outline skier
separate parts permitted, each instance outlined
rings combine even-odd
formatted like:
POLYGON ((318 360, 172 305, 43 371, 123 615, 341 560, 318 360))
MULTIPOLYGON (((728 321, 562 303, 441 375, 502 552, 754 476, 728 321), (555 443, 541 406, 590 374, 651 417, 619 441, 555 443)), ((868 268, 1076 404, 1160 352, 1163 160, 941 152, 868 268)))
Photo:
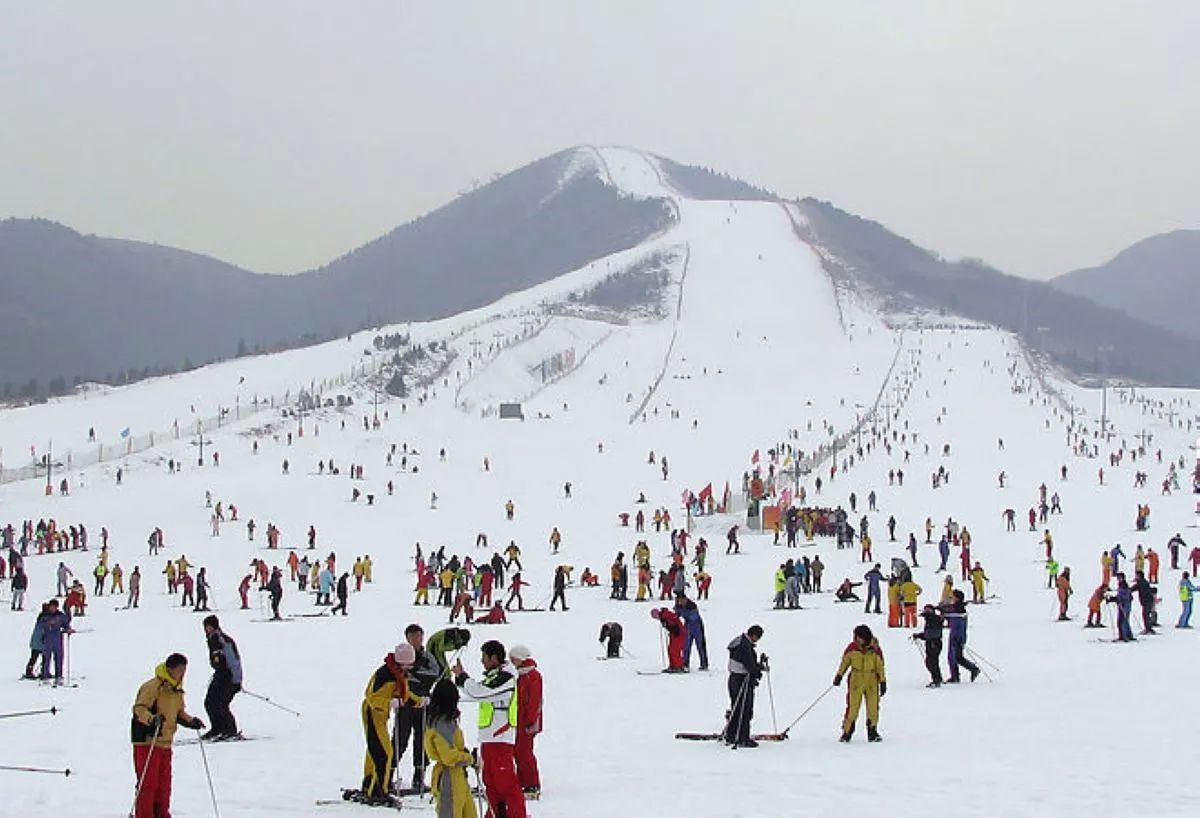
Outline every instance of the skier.
POLYGON ((867 583, 867 596, 864 612, 871 613, 872 602, 874 602, 874 613, 881 614, 881 584, 884 578, 879 563, 875 563, 872 569, 863 576, 867 583))
POLYGON ((75 633, 71 626, 71 616, 69 612, 60 610, 58 600, 52 598, 47 603, 48 609, 42 622, 42 665, 40 677, 42 681, 48 680, 51 661, 54 665, 54 686, 61 684, 63 679, 64 637, 75 633))
POLYGON ((349 579, 349 572, 344 572, 337 581, 336 586, 336 595, 338 599, 337 605, 332 608, 330 614, 336 616, 340 610, 343 616, 349 615, 347 608, 349 589, 348 585, 349 579))
POLYGON ((140 567, 135 565, 129 579, 129 588, 126 608, 138 608, 140 597, 140 588, 141 580, 140 567))
POLYGON ((186 712, 182 684, 187 666, 186 656, 173 652, 156 668, 154 676, 139 687, 132 710, 131 731, 134 770, 137 778, 134 818, 161 818, 169 815, 172 779, 172 746, 177 724, 199 731, 205 728, 204 722, 186 712))
POLYGON ((1187 546, 1178 532, 1168 541, 1168 548, 1171 560, 1171 570, 1179 570, 1179 558, 1181 550, 1187 546))
POLYGON ((197 612, 208 611, 208 594, 210 585, 207 579, 206 568, 201 566, 196 578, 196 602, 193 610, 197 612))
MULTIPOLYGON (((426 765, 423 738, 425 732, 427 713, 419 701, 430 696, 436 685, 445 675, 437 660, 424 648, 424 632, 420 625, 414 623, 407 626, 404 633, 406 643, 412 647, 414 652, 413 664, 407 675, 410 692, 416 697, 417 701, 403 701, 397 710, 393 728, 393 739, 395 750, 393 769, 398 767, 411 739, 413 743, 413 771, 411 785, 413 793, 422 793, 424 770, 426 765)), ((397 790, 398 794, 408 794, 408 792, 397 790)))
POLYGON ((372 675, 365 690, 361 710, 366 742, 363 785, 355 800, 374 805, 389 805, 393 803, 389 795, 394 757, 387 723, 393 700, 399 703, 419 703, 420 699, 409 690, 407 675, 415 660, 415 652, 410 644, 402 643, 385 656, 382 664, 372 675))
POLYGON ((521 594, 521 589, 525 587, 529 587, 530 583, 525 582, 522 580, 520 571, 514 573, 510 581, 509 595, 504 607, 511 612, 514 601, 517 605, 519 610, 524 610, 523 602, 523 598, 521 594))
POLYGON ((687 635, 687 627, 685 622, 673 611, 665 607, 652 609, 650 613, 651 617, 659 622, 668 635, 667 653, 668 657, 668 667, 663 671, 669 673, 681 673, 686 672, 683 650, 687 635))
POLYGON ((282 572, 277 568, 272 571, 271 577, 266 586, 269 595, 269 599, 272 612, 272 619, 277 621, 282 619, 279 609, 283 595, 282 578, 282 572))
POLYGON ((1190 620, 1196 590, 1196 586, 1191 582, 1188 572, 1183 572, 1179 584, 1179 594, 1182 605, 1182 611, 1176 627, 1183 629, 1191 629, 1190 620))
POLYGON ((1132 633, 1130 623, 1133 595, 1132 591, 1123 572, 1116 574, 1118 586, 1115 595, 1106 596, 1106 601, 1116 602, 1118 613, 1117 632, 1118 631, 1117 641, 1127 642, 1136 641, 1132 633))
POLYGON ((732 554, 736 553, 740 554, 740 545, 737 538, 739 525, 734 524, 727 532, 727 547, 726 554, 732 554))
POLYGON ((429 637, 426 643, 426 650, 438 665, 440 671, 439 675, 444 678, 450 674, 451 665, 447 658, 447 654, 453 653, 457 655, 470 641, 470 632, 465 628, 450 627, 438 631, 429 637))
POLYGON ((57 585, 56 596, 61 597, 65 597, 70 586, 70 580, 73 579, 73 573, 60 561, 57 568, 57 585))
POLYGON ((1135 581, 1131 589, 1137 596, 1142 611, 1143 627, 1140 635, 1152 635, 1157 632, 1153 629, 1157 623, 1155 608, 1157 588, 1149 583, 1142 571, 1135 571, 1135 581))
POLYGON ((505 648, 499 641, 490 640, 481 645, 481 660, 485 673, 481 681, 474 681, 464 670, 460 659, 454 666, 455 682, 464 696, 480 703, 478 720, 480 752, 483 762, 483 782, 489 806, 488 818, 526 818, 525 802, 515 766, 516 727, 518 723, 518 697, 515 668, 507 662, 505 648))
POLYGON ((860 707, 865 699, 868 741, 879 742, 882 738, 878 732, 879 703, 887 688, 883 653, 870 628, 865 625, 858 625, 853 632, 853 640, 845 649, 833 682, 834 686, 840 686, 844 674, 850 673, 847 694, 847 705, 842 725, 841 742, 850 742, 860 707))
POLYGON ((13 568, 10 584, 12 596, 10 608, 14 611, 24 611, 23 605, 28 586, 28 578, 24 570, 23 565, 18 565, 13 568))
POLYGON ((839 586, 835 593, 837 602, 860 601, 860 597, 855 593, 853 589, 862 585, 864 583, 853 583, 849 578, 845 578, 843 582, 839 586))
POLYGON ((972 584, 973 596, 972 601, 975 603, 981 603, 985 602, 986 596, 986 582, 990 581, 981 565, 977 560, 970 572, 970 577, 972 584))
POLYGON ((757 742, 749 735, 754 706, 754 692, 762 675, 769 667, 765 654, 760 660, 755 648, 763 634, 763 628, 755 623, 728 644, 729 658, 727 688, 730 700, 730 705, 723 737, 726 743, 738 747, 757 747, 757 742))
POLYGON ((708 671, 708 658, 703 619, 695 602, 681 594, 676 596, 675 612, 683 621, 686 627, 686 635, 683 653, 683 659, 684 667, 690 670, 690 659, 693 646, 697 649, 699 660, 699 670, 708 671))
POLYGON ((967 639, 968 618, 965 595, 961 590, 955 590, 952 604, 941 607, 950 632, 950 641, 948 653, 948 661, 950 672, 949 683, 960 683, 960 668, 966 668, 970 674, 971 682, 975 681, 980 672, 979 668, 964 656, 967 639))
POLYGON ((606 643, 606 659, 620 659, 620 654, 621 646, 623 639, 623 628, 619 623, 613 622, 607 622, 602 624, 600 630, 599 641, 606 643))
POLYGON ((434 794, 438 818, 478 818, 465 768, 475 766, 475 756, 466 750, 465 739, 459 724, 459 689, 449 680, 441 680, 433 688, 426 711, 427 728, 423 735, 422 746, 425 756, 435 762, 430 785, 434 794))
POLYGON ((242 666, 239 651, 235 641, 221 630, 217 615, 209 615, 202 621, 206 637, 210 664, 214 672, 209 684, 204 703, 206 712, 211 723, 211 729, 201 738, 217 741, 241 738, 236 719, 229 708, 232 700, 241 689, 242 679, 242 666))
POLYGON ((900 584, 899 588, 902 606, 902 626, 908 628, 915 628, 917 624, 917 609, 918 599, 923 590, 916 582, 910 578, 900 584))
POLYGON ((562 565, 556 566, 553 582, 553 595, 548 609, 554 612, 556 603, 562 602, 562 609, 564 612, 569 610, 565 598, 565 590, 567 578, 566 567, 562 565))
POLYGON ((561 542, 561 534, 556 526, 554 527, 549 537, 549 543, 552 548, 552 554, 558 554, 561 542))
POLYGON ((940 668, 940 657, 943 645, 942 631, 946 624, 946 620, 932 604, 926 604, 920 615, 924 623, 922 632, 912 636, 913 641, 923 641, 925 665, 930 675, 932 681, 926 687, 935 688, 942 686, 943 679, 940 668))
POLYGON ((1108 583, 1106 582, 1095 589, 1088 602, 1088 616, 1085 628, 1098 628, 1103 627, 1101 620, 1101 607, 1107 596, 1109 589, 1108 583))
POLYGON ((518 673, 517 690, 517 732, 514 752, 518 779, 526 798, 539 798, 541 789, 540 775, 534 748, 535 737, 543 730, 543 680, 535 660, 531 657, 529 648, 523 645, 514 645, 509 652, 510 659, 518 673))
POLYGON ((41 610, 36 618, 30 639, 30 656, 26 666, 23 679, 32 679, 39 678, 34 675, 34 669, 41 658, 43 671, 45 667, 44 650, 45 622, 51 611, 49 603, 43 603, 41 610))
POLYGON ((1057 578, 1056 583, 1057 595, 1059 603, 1059 612, 1058 621, 1067 621, 1070 617, 1067 615, 1069 599, 1073 592, 1070 582, 1070 568, 1065 566, 1062 572, 1057 578))

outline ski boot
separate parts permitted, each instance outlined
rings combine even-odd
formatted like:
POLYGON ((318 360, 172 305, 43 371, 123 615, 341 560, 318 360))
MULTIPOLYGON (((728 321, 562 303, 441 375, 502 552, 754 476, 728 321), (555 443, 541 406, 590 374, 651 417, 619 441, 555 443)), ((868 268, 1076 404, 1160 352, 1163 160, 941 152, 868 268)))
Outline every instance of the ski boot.
POLYGON ((874 743, 881 742, 882 738, 873 724, 867 724, 868 741, 874 743))
POLYGON ((844 730, 840 737, 839 741, 843 743, 850 743, 854 730, 854 725, 851 725, 848 730, 844 730))

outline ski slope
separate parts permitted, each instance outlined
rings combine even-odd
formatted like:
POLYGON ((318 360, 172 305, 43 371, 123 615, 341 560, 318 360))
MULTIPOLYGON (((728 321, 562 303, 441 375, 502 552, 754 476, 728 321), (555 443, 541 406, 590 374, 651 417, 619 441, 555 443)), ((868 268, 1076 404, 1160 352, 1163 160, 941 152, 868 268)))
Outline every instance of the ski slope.
MULTIPOLYGON (((200 616, 165 594, 162 565, 182 554, 209 571, 215 612, 242 649, 247 688, 302 712, 299 719, 240 695, 233 704, 244 732, 260 740, 207 750, 221 816, 319 815, 367 808, 313 805, 360 781, 364 746, 358 708, 366 681, 412 620, 431 633, 447 623, 443 608, 412 608, 414 543, 471 556, 480 531, 496 550, 513 540, 523 548, 528 606, 548 599, 554 565, 588 566, 604 578, 617 550, 630 554, 638 536, 617 524, 640 492, 681 521, 680 492, 729 482, 735 494, 751 459, 798 430, 797 447, 810 451, 851 427, 883 395, 895 432, 918 435, 909 460, 876 446, 829 482, 826 462, 805 481, 810 500, 833 504, 876 490, 879 512, 869 514, 880 563, 902 553, 883 525, 894 514, 900 538, 951 517, 969 527, 996 600, 971 610, 970 645, 1001 669, 974 683, 928 691, 923 663, 904 632, 824 594, 802 598, 803 611, 771 611, 772 573, 787 556, 820 554, 828 588, 869 568, 825 539, 793 552, 743 530, 743 555, 725 557, 722 536, 736 517, 699 518, 693 534, 709 539, 713 596, 702 604, 713 671, 679 676, 636 674, 662 667, 660 633, 647 604, 610 601, 606 588, 568 590, 569 612, 513 613, 509 625, 475 629, 463 663, 478 673, 477 645, 487 638, 529 645, 546 679, 546 732, 537 741, 545 793, 532 815, 600 818, 637 806, 653 813, 751 817, 794 807, 815 815, 873 814, 894 801, 971 816, 1090 816, 1111 808, 1112 788, 1136 788, 1140 809, 1157 816, 1192 810, 1186 787, 1192 756, 1168 738, 1197 667, 1195 633, 1173 630, 1178 572, 1162 571, 1162 635, 1116 646, 1080 628, 1086 598, 1099 580, 1099 550, 1120 541, 1130 555, 1139 541, 1160 551, 1177 530, 1193 545, 1192 431, 1109 393, 1112 437, 1096 460, 1073 454, 1060 404, 1044 393, 1012 338, 995 330, 936 329, 893 331, 863 303, 844 303, 844 329, 828 279, 777 204, 688 201, 663 187, 650 158, 624 149, 596 149, 615 181, 632 195, 670 195, 679 207, 679 222, 653 243, 464 316, 410 328, 418 340, 446 339, 461 355, 426 401, 385 399, 380 430, 364 430, 365 386, 354 410, 321 410, 288 445, 296 421, 276 418, 274 432, 255 435, 261 417, 211 431, 222 465, 198 467, 189 442, 170 440, 128 463, 120 486, 105 465, 71 473, 72 495, 46 497, 38 480, 0 486, 0 524, 43 517, 89 526, 93 551, 29 557, 30 601, 23 615, 1 608, 0 650, 13 672, 0 686, 9 711, 59 705, 60 716, 6 720, 0 763, 71 768, 70 778, 5 773, 7 814, 126 815, 133 791, 127 724, 134 691, 169 651, 180 650, 192 659, 185 687, 192 712, 200 712, 207 678, 200 616), (875 627, 889 666, 878 745, 837 743, 842 693, 831 693, 780 742, 749 751, 675 741, 676 730, 719 730, 725 708, 725 644, 756 621, 773 670, 756 703, 755 731, 784 727, 827 689, 855 624, 875 627), (265 551, 266 523, 279 525, 284 549, 301 546, 309 524, 318 530, 317 556, 336 551, 340 573, 361 553, 373 558, 375 582, 350 598, 349 615, 266 622, 261 606, 238 611, 236 587, 253 556, 282 564, 287 553, 265 551), (144 572, 142 608, 94 595, 69 648, 78 688, 51 689, 21 680, 35 604, 53 593, 55 564, 62 559, 89 585, 102 525, 111 533, 111 562, 144 572), (662 245, 687 247, 687 264, 671 274, 674 303, 667 319, 614 324, 547 314, 543 305, 662 245), (1022 522, 1042 482, 1061 495, 1065 513, 1050 520, 1058 558, 1075 577, 1074 622, 1055 623, 1038 539, 1022 522), (1109 469, 1107 454, 1146 428, 1166 459, 1184 456, 1183 493, 1158 495, 1165 469, 1152 456, 1109 469), (575 369, 547 386, 530 381, 529 366, 569 344, 593 349, 575 369), (239 522, 211 536, 205 490, 259 525, 254 543, 239 522), (609 619, 624 623, 629 660, 599 663, 598 626, 609 619), (481 407, 534 390, 522 422, 480 416, 481 407), (417 450, 405 472, 385 460, 392 443, 417 450), (153 526, 163 527, 167 548, 151 561, 144 542, 153 526), (1150 531, 1132 531, 1138 502, 1153 505, 1150 531), (1019 532, 1005 534, 1001 511, 1017 508, 1019 532), (563 534, 562 554, 552 556, 546 538, 556 525, 563 534), (342 476, 317 475, 317 461, 334 458, 342 476), (671 460, 669 476, 647 462, 650 450, 671 460), (376 494, 375 506, 350 500, 353 487, 376 494), (934 490, 929 476, 943 465, 953 477, 934 490), (1132 488, 1134 469, 1150 472, 1148 488, 1132 488), (888 486, 887 471, 903 468, 904 486, 888 486), (345 476, 350 462, 365 466, 363 482, 345 476), (184 463, 181 474, 167 475, 167 457, 184 463), (506 522, 502 505, 511 498, 517 515, 506 522), (670 802, 646 802, 665 789, 670 802), (812 479, 827 478, 819 499, 812 479)), ((83 437, 91 424, 107 435, 140 406, 161 426, 194 400, 223 401, 245 389, 276 391, 362 366, 368 333, 351 340, 217 367, 0 416, 6 451, 29 446, 27 439, 83 437)), ((212 815, 199 747, 175 748, 174 814, 180 818, 212 815)), ((1046 372, 1047 383, 1070 396, 1090 434, 1100 410, 1099 392, 1071 387, 1046 372)), ((931 601, 940 589, 935 546, 921 545, 915 578, 931 601)), ((668 562, 668 533, 646 532, 656 568, 668 562)), ((289 583, 282 608, 292 616, 316 609, 289 583)), ((1192 400, 1186 391, 1138 390, 1143 397, 1192 400)), ((462 718, 471 744, 474 706, 462 718)))

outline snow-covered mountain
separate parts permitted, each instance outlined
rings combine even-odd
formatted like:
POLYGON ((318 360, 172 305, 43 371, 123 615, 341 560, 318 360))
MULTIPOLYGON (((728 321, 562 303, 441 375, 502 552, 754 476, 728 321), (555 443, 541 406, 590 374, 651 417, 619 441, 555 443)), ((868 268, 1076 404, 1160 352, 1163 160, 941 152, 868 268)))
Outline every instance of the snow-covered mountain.
MULTIPOLYGON (((1093 390, 1070 384, 1007 333, 958 316, 908 310, 903 321, 885 321, 875 300, 839 284, 820 248, 801 239, 793 203, 685 197, 656 160, 634 150, 602 149, 572 173, 599 174, 626 197, 666 202, 672 218, 656 236, 458 316, 381 328, 292 352, 248 358, 0 413, 0 482, 39 458, 52 440, 55 475, 0 483, 0 525, 44 518, 89 528, 90 550, 27 556, 31 587, 25 613, 1 609, 0 649, 15 671, 0 687, 12 711, 61 706, 60 715, 5 720, 5 763, 73 771, 69 779, 7 772, 5 795, 17 814, 66 810, 104 816, 126 815, 134 779, 127 743, 132 695, 169 651, 188 653, 187 700, 200 713, 208 674, 199 615, 164 592, 164 562, 182 557, 208 570, 212 606, 242 650, 246 692, 233 705, 250 742, 175 749, 175 813, 237 818, 366 811, 356 805, 315 806, 360 781, 364 740, 359 708, 365 683, 413 620, 431 632, 448 624, 445 608, 412 606, 414 544, 482 560, 512 541, 522 548, 527 607, 545 607, 555 565, 589 568, 605 582, 615 554, 646 540, 656 572, 670 564, 669 532, 622 527, 619 515, 664 508, 710 546, 711 599, 701 600, 712 671, 661 675, 661 631, 645 603, 612 601, 606 588, 568 588, 569 612, 512 612, 509 625, 476 626, 463 664, 478 673, 477 645, 487 638, 529 645, 545 676, 545 733, 538 739, 544 794, 533 815, 597 818, 631 808, 705 816, 750 815, 794 808, 822 815, 875 812, 892 793, 912 804, 943 804, 953 788, 959 815, 1090 815, 1111 807, 1113 782, 1137 784, 1140 807, 1154 815, 1183 814, 1191 757, 1161 738, 1187 698, 1195 657, 1193 632, 1173 629, 1180 571, 1161 567, 1162 631, 1130 645, 1110 644, 1112 606, 1105 606, 1105 629, 1082 630, 1086 599, 1100 582, 1100 548, 1146 544, 1162 554, 1172 533, 1195 539, 1193 497, 1185 491, 1192 465, 1196 393, 1180 390, 1093 390), (916 534, 920 602, 938 600, 944 580, 935 545, 924 543, 927 518, 938 534, 950 518, 972 531, 971 556, 988 574, 987 603, 970 608, 970 645, 987 675, 933 691, 909 630, 886 628, 885 618, 833 600, 832 587, 900 556, 909 532, 916 534), (102 527, 109 533, 108 562, 144 575, 141 607, 93 594, 69 646, 74 687, 44 687, 15 678, 27 657, 35 605, 52 594, 60 559, 90 587, 102 527), (810 503, 865 513, 876 542, 872 561, 820 534, 792 550, 749 528, 741 478, 756 466, 782 490, 804 488, 810 503), (335 553, 339 573, 369 553, 375 580, 350 596, 348 616, 331 617, 288 582, 281 624, 267 621, 260 592, 243 611, 236 590, 252 557, 283 566, 289 550, 319 558, 335 553), (675 740, 676 731, 717 731, 728 703, 725 644, 757 621, 773 670, 757 691, 755 732, 788 731, 788 740, 745 751, 675 740), (830 685, 853 626, 874 627, 888 665, 878 745, 838 743, 844 695, 830 685), (774 573, 786 559, 819 556, 825 565, 825 593, 804 595, 800 610, 773 609, 774 573), (1074 581, 1073 621, 1059 622, 1039 539, 1047 528, 1074 581), (729 512, 688 518, 680 496, 730 484, 729 512), (629 659, 600 663, 599 624, 622 622, 629 659), (1024 521, 1044 482, 1064 511, 1032 527, 1024 521), (407 398, 381 391, 392 355, 403 363, 407 398), (204 494, 239 512, 215 536, 204 494), (741 555, 725 555, 725 533, 741 525, 741 555), (1149 531, 1134 531, 1135 507, 1153 505, 1149 531), (150 558, 145 538, 159 525, 166 549, 150 558), (525 421, 498 417, 499 403, 520 402, 525 421), (1173 461, 1185 490, 1160 494, 1173 461), (280 551, 264 547, 268 522, 282 530, 280 551), (298 718, 247 695, 252 692, 302 713, 298 718), (1007 532, 1001 512, 1015 509, 1019 530, 1007 532), (554 526, 564 535, 560 554, 547 544, 554 526), (309 525, 317 529, 316 549, 304 550, 309 525)), ((465 704, 463 722, 472 745, 475 705, 465 704)), ((957 548, 948 567, 960 588, 957 548)))
POLYGON ((1194 339, 1200 337, 1196 317, 1200 310, 1200 230, 1177 230, 1144 239, 1123 250, 1103 265, 1072 271, 1052 280, 1055 287, 1194 339))
MULTIPOLYGON (((1110 346, 1108 373, 1140 383, 1200 385, 1200 343, 1043 284, 1006 276, 978 262, 949 262, 869 221, 812 199, 792 202, 728 176, 636 150, 585 146, 559 152, 505 175, 317 269, 291 276, 260 276, 210 258, 154 245, 85 236, 49 222, 8 220, 0 228, 0 399, 65 393, 77 381, 123 382, 235 356, 321 342, 365 327, 453 316, 632 251, 639 256, 659 246, 678 218, 679 201, 775 206, 792 222, 795 240, 810 247, 840 291, 851 292, 901 319, 914 310, 952 313, 1015 331, 1077 375, 1100 373, 1099 346, 1110 346), (623 178, 612 166, 629 156, 652 170, 653 185, 623 178)), ((638 291, 627 282, 610 282, 626 301, 638 291)))

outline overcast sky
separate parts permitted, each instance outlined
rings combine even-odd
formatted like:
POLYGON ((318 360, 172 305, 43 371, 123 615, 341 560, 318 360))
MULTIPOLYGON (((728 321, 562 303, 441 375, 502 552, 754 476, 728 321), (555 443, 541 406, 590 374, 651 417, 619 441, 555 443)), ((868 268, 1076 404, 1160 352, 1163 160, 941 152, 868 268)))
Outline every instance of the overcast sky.
POLYGON ((320 264, 449 199, 472 182, 574 144, 627 144, 726 171, 788 195, 814 195, 871 219, 948 256, 978 256, 1010 272, 1040 278, 1099 262, 1153 232, 1200 224, 1200 1, 1029 0, 703 2, 699 0, 407 2, 105 0, 101 2, 0 1, 0 216, 45 216, 87 232, 153 241, 208 253, 258 271, 291 272, 320 264))

